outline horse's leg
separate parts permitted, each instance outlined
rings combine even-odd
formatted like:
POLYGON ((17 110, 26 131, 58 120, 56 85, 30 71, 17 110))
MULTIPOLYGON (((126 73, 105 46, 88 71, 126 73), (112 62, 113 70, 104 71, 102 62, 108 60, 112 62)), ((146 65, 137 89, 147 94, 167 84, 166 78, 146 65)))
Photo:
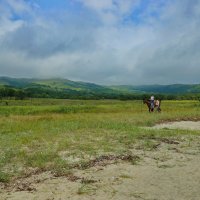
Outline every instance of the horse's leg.
POLYGON ((157 110, 157 112, 161 112, 161 109, 158 105, 157 110))
POLYGON ((155 108, 158 113, 159 111, 159 107, 157 105, 155 108))

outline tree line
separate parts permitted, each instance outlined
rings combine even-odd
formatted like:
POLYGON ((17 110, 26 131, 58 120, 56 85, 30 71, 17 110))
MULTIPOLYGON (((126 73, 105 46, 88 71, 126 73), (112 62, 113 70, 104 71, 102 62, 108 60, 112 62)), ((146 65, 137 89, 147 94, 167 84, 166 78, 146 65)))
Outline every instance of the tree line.
MULTIPOLYGON (((4 87, 0 88, 0 99, 3 99, 10 98, 22 100, 28 98, 45 98, 66 99, 78 99, 89 100, 108 99, 129 100, 135 100, 148 99, 151 94, 150 93, 142 94, 128 93, 124 93, 116 91, 111 92, 95 91, 79 91, 68 89, 59 90, 55 90, 50 88, 34 87, 36 88, 27 88, 23 89, 6 86, 7 87, 4 87)), ((154 95, 156 99, 165 100, 200 100, 200 94, 175 94, 177 95, 171 94, 154 94, 154 95)))

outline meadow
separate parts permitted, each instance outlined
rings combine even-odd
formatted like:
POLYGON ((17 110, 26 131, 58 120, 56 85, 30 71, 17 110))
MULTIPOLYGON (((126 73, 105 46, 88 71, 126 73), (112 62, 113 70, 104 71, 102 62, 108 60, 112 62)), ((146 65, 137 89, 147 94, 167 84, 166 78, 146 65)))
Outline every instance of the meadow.
POLYGON ((155 144, 151 140, 151 138, 173 138, 182 135, 200 135, 199 131, 177 130, 164 129, 158 130, 146 128, 162 122, 171 121, 189 120, 196 121, 200 120, 200 101, 162 101, 161 105, 162 113, 148 113, 147 107, 140 101, 95 100, 66 100, 44 99, 29 99, 27 100, 1 100, 0 105, 0 181, 5 183, 17 178, 30 175, 34 170, 40 172, 49 171, 59 176, 69 174, 74 167, 85 168, 90 160, 105 155, 129 155, 132 148, 139 142, 140 147, 147 150, 153 148, 155 144))

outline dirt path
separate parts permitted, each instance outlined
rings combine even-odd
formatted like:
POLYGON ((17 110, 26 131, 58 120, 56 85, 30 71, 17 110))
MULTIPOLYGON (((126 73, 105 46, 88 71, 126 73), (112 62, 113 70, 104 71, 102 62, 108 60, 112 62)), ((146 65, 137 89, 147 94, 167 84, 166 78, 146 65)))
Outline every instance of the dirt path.
POLYGON ((155 148, 152 150, 145 150, 140 148, 141 144, 138 143, 131 153, 140 157, 140 161, 136 163, 133 163, 122 161, 104 166, 97 166, 82 170, 74 169, 72 178, 62 177, 55 178, 52 174, 48 172, 37 175, 18 181, 15 185, 3 189, 3 186, 0 192, 0 200, 64 200, 68 199, 73 200, 82 200, 86 199, 97 200, 103 200, 112 199, 119 200, 123 199, 128 200, 199 200, 200 194, 200 136, 185 136, 173 141, 168 139, 158 139, 151 141, 155 143, 155 148))

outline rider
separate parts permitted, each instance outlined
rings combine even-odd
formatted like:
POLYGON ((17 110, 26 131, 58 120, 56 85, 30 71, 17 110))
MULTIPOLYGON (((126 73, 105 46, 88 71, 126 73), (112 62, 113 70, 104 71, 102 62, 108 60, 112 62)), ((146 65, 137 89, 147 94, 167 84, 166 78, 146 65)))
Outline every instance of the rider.
POLYGON ((150 98, 150 102, 152 110, 154 107, 154 97, 153 94, 150 98))

